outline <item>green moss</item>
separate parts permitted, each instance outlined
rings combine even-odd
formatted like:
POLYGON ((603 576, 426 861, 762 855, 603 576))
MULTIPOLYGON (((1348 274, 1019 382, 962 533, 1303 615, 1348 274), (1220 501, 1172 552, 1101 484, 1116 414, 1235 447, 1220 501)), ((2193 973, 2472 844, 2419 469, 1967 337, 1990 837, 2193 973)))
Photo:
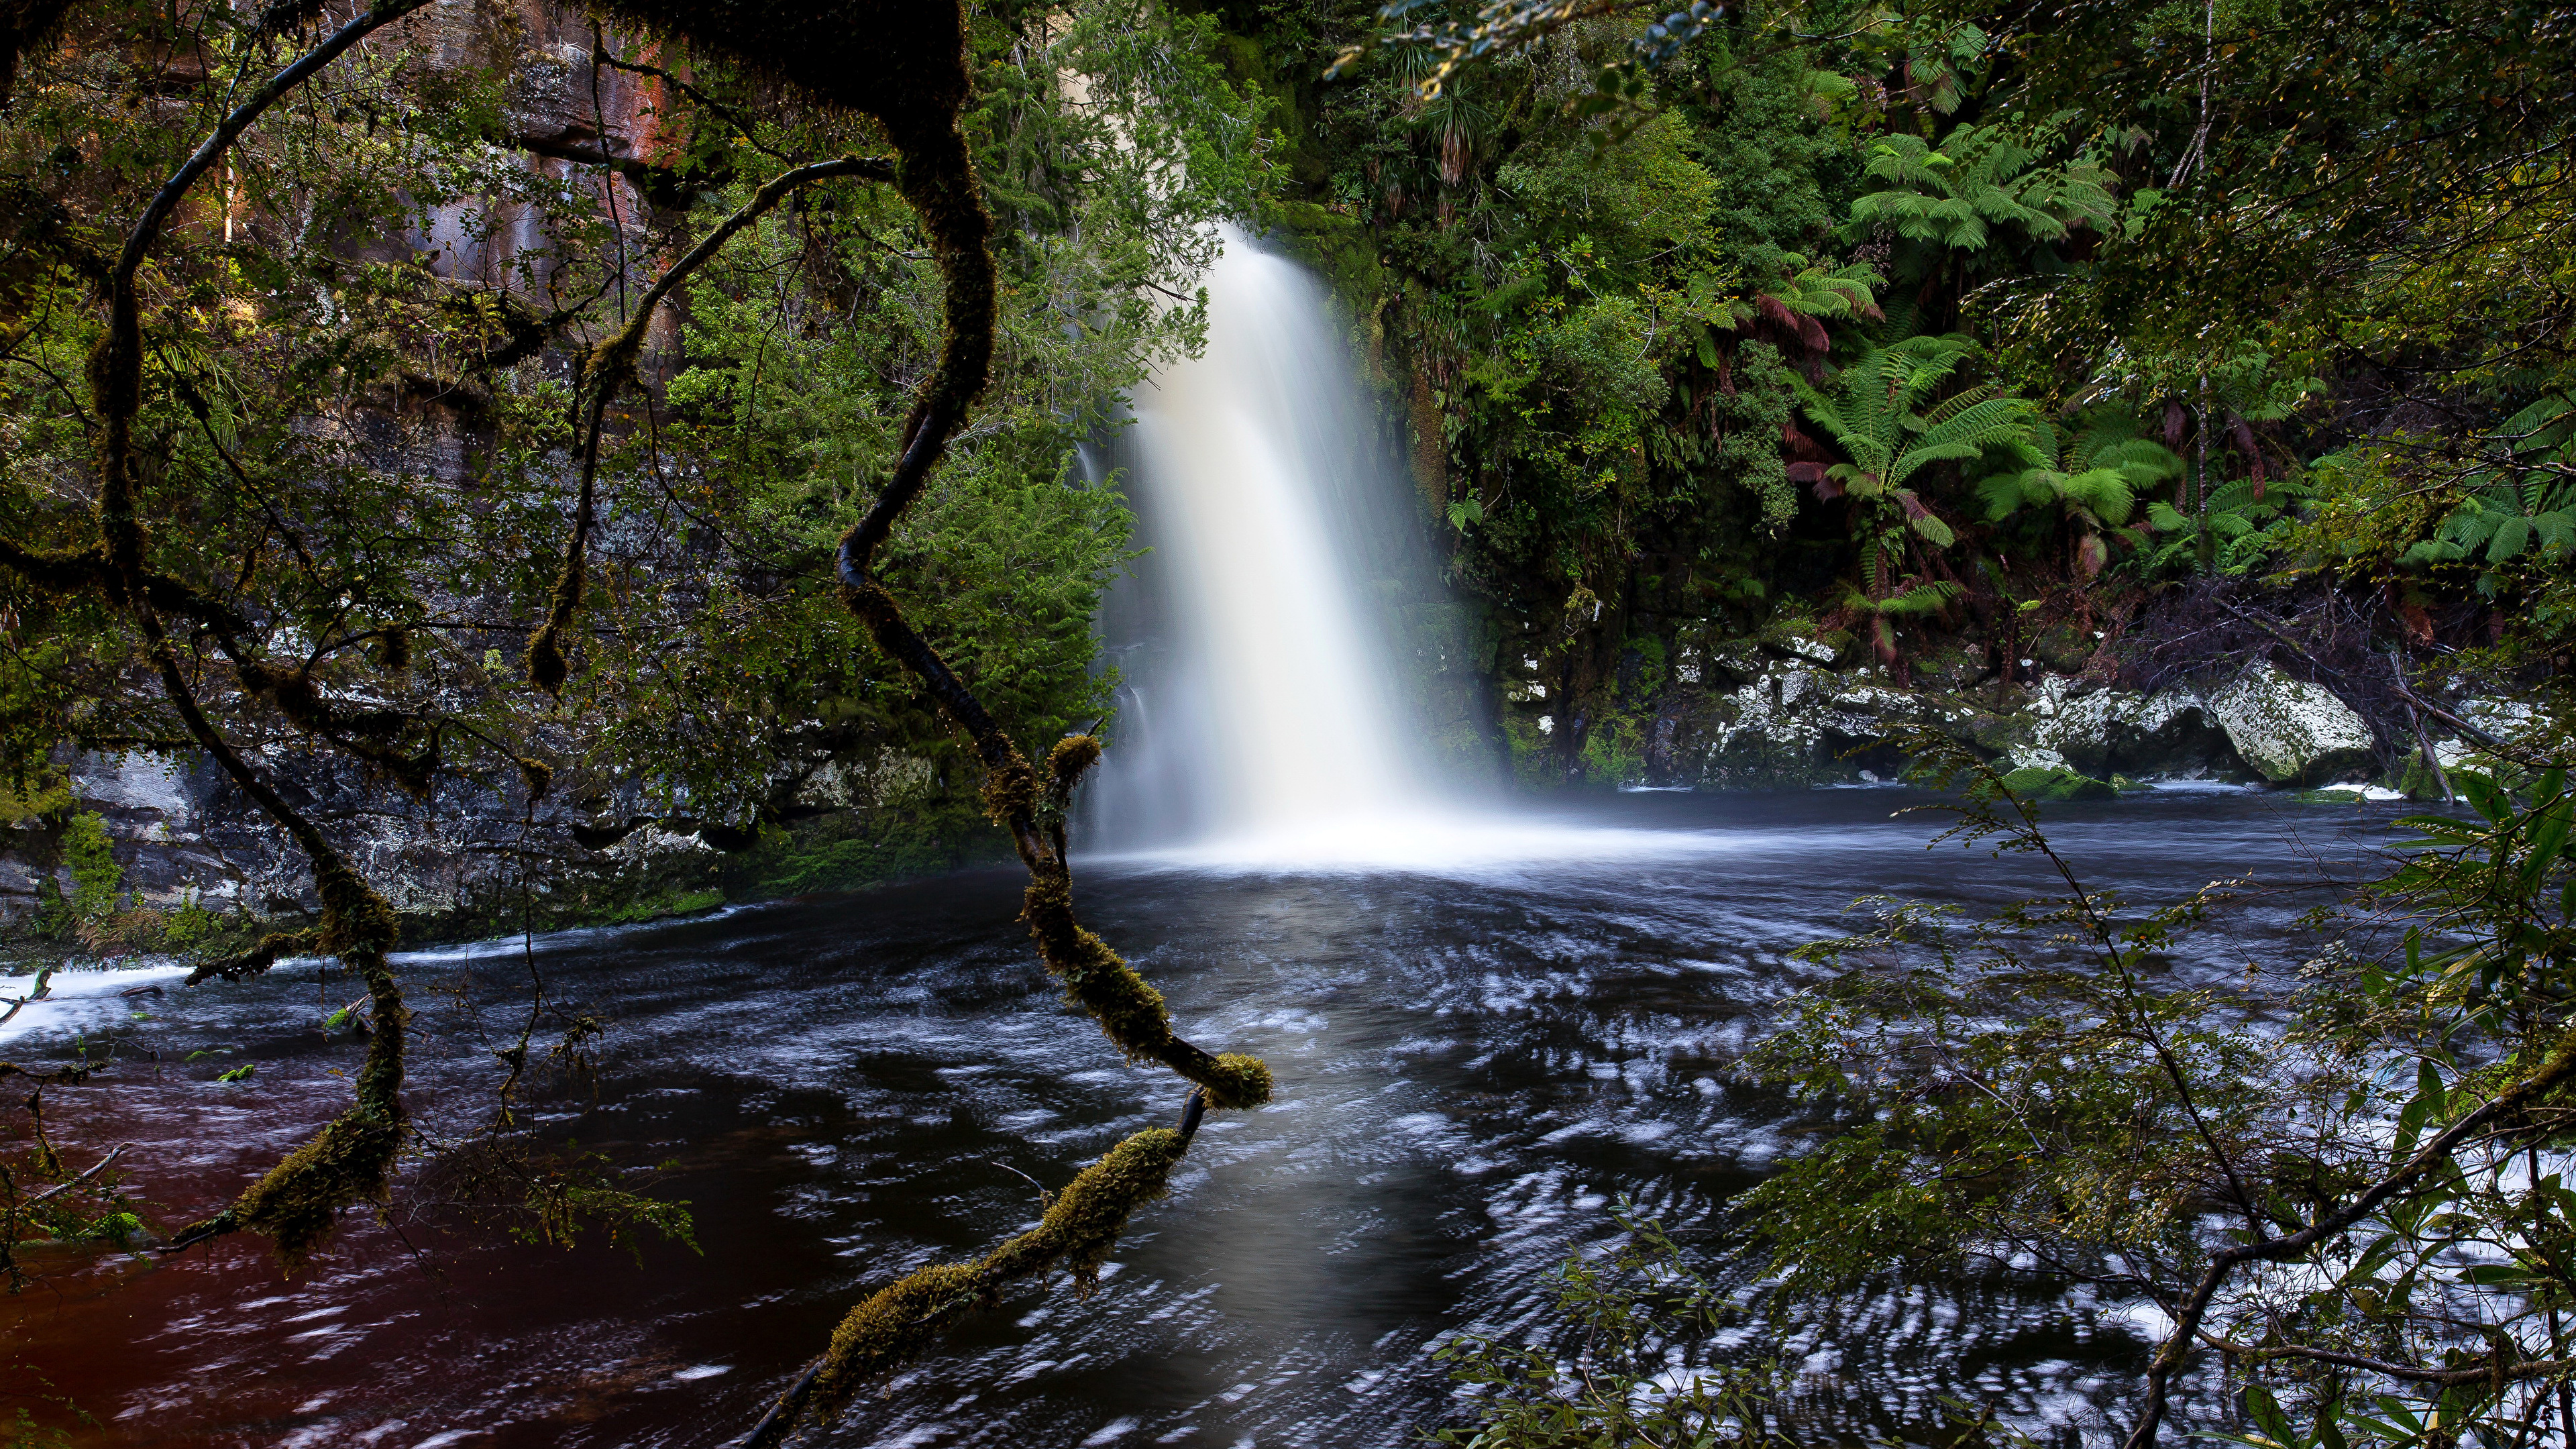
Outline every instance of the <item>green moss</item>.
POLYGON ((966 801, 938 800, 916 809, 846 812, 765 828, 756 847, 725 860, 718 886, 726 900, 749 901, 828 891, 857 889, 1005 859, 1009 848, 1007 838, 966 801))
POLYGON ((1606 714, 1593 722, 1587 730, 1581 752, 1587 782, 1595 786, 1607 787, 1641 781, 1644 776, 1644 732, 1637 718, 1624 712, 1606 714))
POLYGON ((1136 1207, 1166 1194, 1170 1171, 1186 1150, 1187 1142, 1173 1129, 1154 1128, 1132 1135, 1078 1175, 1049 1205, 1039 1226, 1006 1242, 978 1263, 933 1265, 913 1272, 867 1298, 846 1315, 831 1337, 813 1394, 826 1410, 845 1402, 865 1379, 917 1357, 960 1320, 991 1302, 1005 1283, 1065 1265, 1081 1292, 1087 1293, 1136 1207))
POLYGON ((1534 715, 1519 709, 1507 709, 1501 720, 1513 783, 1524 789, 1548 789, 1564 785, 1564 772, 1552 735, 1553 716, 1534 715), (1538 720, 1543 717, 1551 718, 1551 730, 1539 729, 1538 720))
POLYGON ((103 920, 118 908, 124 870, 114 857, 112 844, 100 815, 86 812, 75 815, 65 827, 62 843, 64 861, 75 884, 67 905, 76 921, 91 922, 103 920))
POLYGON ((161 943, 170 950, 185 952, 195 951, 211 943, 224 926, 223 917, 204 908, 196 891, 192 888, 184 892, 181 904, 167 915, 162 928, 161 943))
POLYGON ((827 1410, 847 1400, 864 1378, 919 1356, 952 1326, 982 1303, 985 1280, 978 1264, 943 1264, 918 1270, 870 1296, 847 1314, 831 1336, 814 1392, 817 1404, 827 1410))
POLYGON ((2112 784, 2071 770, 2025 767, 2010 771, 2001 778, 2005 788, 2025 801, 2062 801, 2112 798, 2117 792, 2112 784))
POLYGON ((1270 1071, 1261 1059, 1245 1054, 1227 1053, 1216 1057, 1217 1071, 1210 1076, 1214 1079, 1200 1083, 1209 1090, 1212 1106, 1227 1109, 1246 1109, 1269 1101, 1274 1089, 1274 1081, 1270 1071))
POLYGON ((354 1110, 333 1121, 322 1133, 286 1158, 243 1194, 226 1215, 237 1225, 273 1237, 281 1262, 290 1270, 303 1264, 329 1233, 340 1209, 359 1201, 383 1202, 402 1134, 399 1124, 354 1110))
POLYGON ((692 914, 716 908, 726 903, 725 893, 720 889, 673 890, 644 897, 608 913, 604 918, 607 923, 628 924, 692 914))

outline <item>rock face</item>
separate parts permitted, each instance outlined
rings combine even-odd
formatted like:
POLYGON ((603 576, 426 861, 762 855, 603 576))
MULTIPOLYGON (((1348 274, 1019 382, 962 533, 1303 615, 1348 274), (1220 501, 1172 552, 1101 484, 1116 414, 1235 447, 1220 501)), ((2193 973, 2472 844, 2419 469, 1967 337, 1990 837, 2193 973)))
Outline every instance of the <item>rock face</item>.
MULTIPOLYGON (((647 812, 641 782, 629 782, 587 802, 529 815, 492 791, 447 784, 427 803, 350 777, 285 768, 280 780, 402 914, 405 939, 414 943, 565 924, 642 919, 743 900, 870 884, 999 857, 1007 847, 968 799, 950 798, 928 762, 882 748, 866 759, 828 758, 771 791, 774 823, 748 831, 647 812)), ((41 818, 0 823, 0 941, 29 939, 41 930, 109 952, 184 945, 168 928, 178 915, 238 929, 309 920, 319 907, 304 857, 216 768, 137 754, 68 760, 69 798, 41 818), (116 917, 76 932, 62 914, 79 885, 66 840, 68 822, 94 816, 110 844, 116 917)))
MULTIPOLYGON (((427 802, 367 783, 353 770, 270 756, 260 763, 403 914, 405 938, 415 942, 561 923, 640 918, 740 899, 850 886, 934 871, 1007 853, 965 790, 950 793, 921 759, 861 746, 859 756, 817 759, 768 784, 766 825, 749 830, 673 817, 640 780, 620 782, 576 806, 553 801, 531 818, 492 790, 445 781, 427 802)), ((63 758, 69 792, 11 818, 22 802, 0 795, 0 943, 38 928, 106 950, 175 946, 161 919, 196 912, 245 930, 251 922, 292 924, 319 908, 303 856, 212 765, 140 755, 63 758), (76 893, 65 830, 93 816, 110 845, 116 918, 67 923, 59 903, 76 893)), ((592 156, 661 163, 675 151, 662 79, 627 70, 593 71, 596 31, 587 15, 549 0, 434 0, 413 27, 437 67, 504 70, 509 82, 498 126, 532 177, 566 187, 613 189, 611 217, 643 251, 654 248, 653 201, 625 170, 603 177, 592 156)), ((529 285, 518 268, 553 245, 536 213, 470 196, 430 207, 420 232, 366 239, 357 249, 374 260, 419 262, 441 277, 499 287, 529 285)), ((472 438, 453 406, 426 403, 434 434, 406 464, 462 485, 472 438)), ((659 313, 650 345, 666 347, 677 338, 677 316, 659 313)), ((648 39, 642 58, 662 59, 648 39)))
MULTIPOLYGON (((2330 692, 2256 661, 2231 678, 2146 693, 2112 688, 2079 676, 2048 674, 2029 684, 1969 683, 1927 669, 1923 687, 1902 688, 1887 674, 1807 640, 1777 640, 1690 653, 1639 733, 1651 743, 1632 783, 1705 788, 1754 788, 1892 779, 1905 762, 1895 741, 1925 729, 1961 742, 2009 769, 2083 780, 2182 778, 2287 786, 2376 779, 2382 767, 2369 726, 2330 692)), ((1544 709, 1544 697, 1526 689, 1504 693, 1506 711, 1544 709)), ((2059 799, 2092 794, 2060 781, 2059 799)))

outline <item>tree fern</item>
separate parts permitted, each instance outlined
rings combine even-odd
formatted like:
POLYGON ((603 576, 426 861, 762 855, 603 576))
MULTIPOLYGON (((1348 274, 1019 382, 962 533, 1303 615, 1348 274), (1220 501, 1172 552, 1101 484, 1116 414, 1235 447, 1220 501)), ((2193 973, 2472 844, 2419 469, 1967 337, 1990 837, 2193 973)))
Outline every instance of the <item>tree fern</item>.
POLYGON ((2560 562, 2576 551, 2576 393, 2550 394, 2509 418, 2484 441, 2490 463, 2464 478, 2469 491, 2429 538, 2415 544, 2400 559, 2406 564, 2423 565, 2482 560, 2486 566, 2478 578, 2479 591, 2492 596, 2507 582, 2505 567, 2529 552, 2544 561, 2560 562))
POLYGON ((2031 424, 2031 445, 2009 467, 1978 480, 1977 490, 1990 522, 2000 522, 2028 508, 2049 509, 2067 552, 2070 570, 2087 578, 2099 572, 2109 558, 2104 534, 2129 522, 2141 491, 2183 473, 2184 462, 2165 445, 2145 436, 2136 416, 2119 409, 2096 408, 2065 427, 2042 419, 2031 424))
POLYGON ((1934 254, 1912 272, 1938 270, 1952 254, 1975 254, 2012 240, 2023 247, 2065 239, 2074 227, 2111 231, 2119 215, 2107 172, 2084 158, 2062 166, 2040 166, 2041 153, 1998 128, 1961 125, 1942 138, 1939 148, 1912 134, 1891 134, 1870 150, 1865 173, 1878 186, 1852 202, 1850 231, 1856 235, 1882 227, 1934 254))
POLYGON ((1909 483, 1928 464, 1982 457, 1988 450, 2027 447, 2030 411, 2027 402, 1978 385, 1941 398, 1940 392, 1976 348, 1967 338, 1949 335, 1906 337, 1881 347, 1866 348, 1824 390, 1792 378, 1806 414, 1841 448, 1850 461, 1827 466, 1811 463, 1793 465, 1792 474, 1812 484, 1821 499, 1851 499, 1851 524, 1868 596, 1884 597, 1907 549, 1936 550, 1952 546, 1956 535, 1909 483))

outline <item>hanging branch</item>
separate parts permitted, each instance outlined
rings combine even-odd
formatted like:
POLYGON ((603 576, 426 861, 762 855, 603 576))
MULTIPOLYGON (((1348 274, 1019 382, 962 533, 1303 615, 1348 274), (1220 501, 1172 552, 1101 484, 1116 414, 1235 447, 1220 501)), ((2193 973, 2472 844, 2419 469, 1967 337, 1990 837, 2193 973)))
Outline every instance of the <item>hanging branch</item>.
POLYGON ((141 478, 132 447, 132 425, 140 410, 143 348, 136 278, 143 260, 184 195, 267 110, 366 36, 426 4, 428 0, 383 0, 275 74, 229 114, 153 195, 125 241, 109 277, 110 322, 89 362, 94 406, 101 419, 99 520, 104 568, 98 581, 134 618, 166 693, 190 734, 260 809, 293 837, 312 863, 324 914, 312 944, 340 959, 366 983, 379 1025, 357 1077, 355 1103, 311 1141, 282 1161, 217 1216, 183 1230, 167 1252, 245 1227, 271 1235, 283 1262, 297 1265, 327 1236, 339 1210, 363 1200, 382 1200, 408 1124, 400 1098, 407 1010, 386 958, 398 936, 393 908, 308 819, 293 808, 206 718, 185 676, 156 606, 154 580, 146 566, 148 537, 139 517, 141 478))
POLYGON ((643 296, 624 325, 590 352, 583 370, 593 390, 584 426, 573 532, 551 596, 547 621, 531 640, 523 659, 529 679, 550 694, 559 693, 569 671, 561 640, 577 612, 585 585, 587 543, 594 523, 596 470, 606 411, 619 389, 631 379, 654 310, 678 285, 716 255, 732 237, 801 186, 844 176, 883 181, 894 179, 894 164, 882 158, 846 156, 793 169, 772 179, 667 270, 643 296))
POLYGON ((809 1412, 832 1413, 866 1380, 929 1349, 949 1328, 995 1301, 1004 1285, 1066 1263, 1085 1290, 1133 1209, 1163 1192, 1206 1107, 1245 1109, 1268 1101, 1273 1083, 1267 1066, 1251 1055, 1213 1055, 1176 1035, 1162 996, 1074 915, 1063 816, 1074 786, 1101 755, 1097 739, 1081 734, 1055 743, 1042 777, 972 692, 907 621, 893 595, 870 572, 875 553, 916 498, 988 378, 994 344, 996 269, 989 247, 991 223, 957 118, 966 93, 958 37, 946 36, 944 55, 904 55, 904 83, 846 98, 883 121, 902 158, 897 185, 929 235, 942 279, 945 329, 940 360, 906 421, 896 466, 867 514, 843 536, 835 559, 842 599, 884 654, 914 676, 967 738, 987 770, 981 791, 986 814, 1006 830, 1030 878, 1022 910, 1045 965, 1127 1058, 1158 1061, 1193 1083, 1181 1129, 1151 1128, 1126 1139, 1068 1183, 1040 1224, 975 1262, 934 1265, 905 1276, 855 1306, 836 1329, 826 1350, 740 1443, 748 1449, 773 1447, 809 1412))

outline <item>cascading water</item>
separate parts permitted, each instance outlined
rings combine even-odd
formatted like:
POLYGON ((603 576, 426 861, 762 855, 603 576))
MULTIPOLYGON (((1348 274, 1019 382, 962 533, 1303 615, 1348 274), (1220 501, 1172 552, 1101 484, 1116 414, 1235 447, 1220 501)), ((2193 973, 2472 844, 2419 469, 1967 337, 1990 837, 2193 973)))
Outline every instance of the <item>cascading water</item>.
POLYGON ((1119 450, 1151 555, 1107 613, 1111 652, 1127 678, 1109 754, 1088 798, 1086 844, 1196 867, 1445 871, 1575 859, 1667 857, 1729 847, 1726 833, 1584 826, 1475 798, 1428 767, 1408 674, 1447 646, 1418 620, 1438 612, 1410 485, 1398 454, 1374 425, 1329 293, 1304 270, 1227 228, 1223 255, 1206 276, 1210 318, 1204 354, 1163 369, 1137 399, 1135 425, 1119 450))
POLYGON ((1133 665, 1117 743, 1102 781, 1099 835, 1114 843, 1259 842, 1321 848, 1375 820, 1418 816, 1431 801, 1390 663, 1386 623, 1369 604, 1412 552, 1402 542, 1406 479, 1373 430, 1325 289, 1301 269, 1226 228, 1223 254, 1207 276, 1210 319, 1204 354, 1163 369, 1140 395, 1125 453, 1153 557, 1160 655, 1133 665))

